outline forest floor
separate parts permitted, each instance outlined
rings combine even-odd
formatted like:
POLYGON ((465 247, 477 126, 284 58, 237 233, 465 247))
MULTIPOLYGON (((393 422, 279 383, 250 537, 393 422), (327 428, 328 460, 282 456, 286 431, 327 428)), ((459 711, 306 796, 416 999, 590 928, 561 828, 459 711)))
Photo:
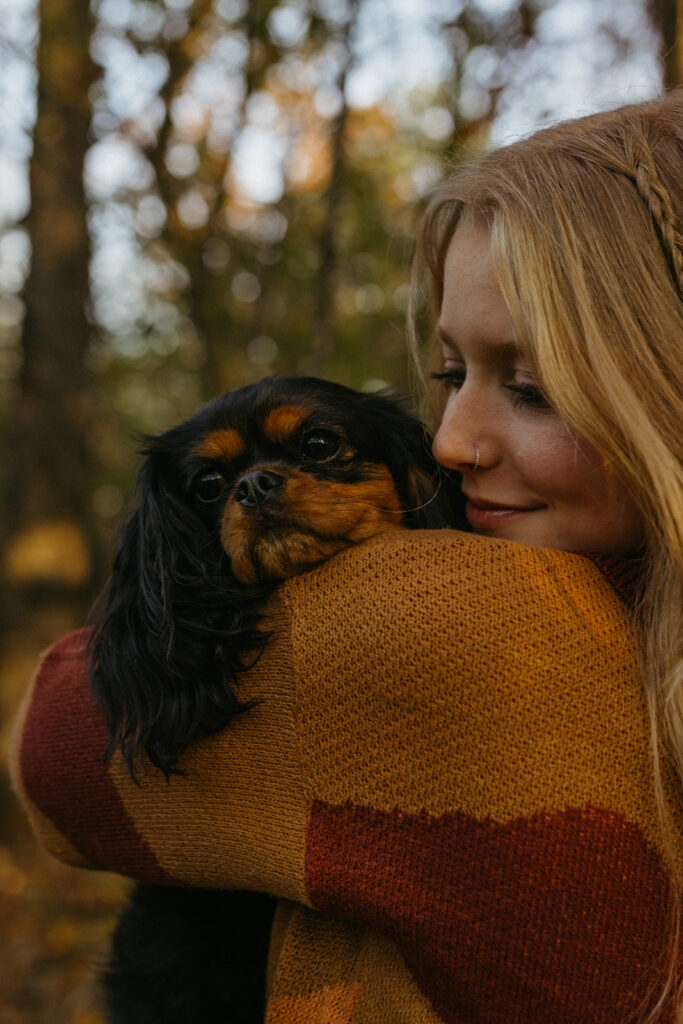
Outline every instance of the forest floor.
POLYGON ((80 870, 62 865, 38 848, 15 800, 9 793, 6 776, 2 776, 0 850, 0 1024, 105 1024, 98 975, 105 960, 110 933, 129 886, 122 879, 110 874, 80 870))
POLYGON ((0 1024, 105 1024, 102 995, 98 979, 106 959, 110 933, 131 884, 113 874, 71 868, 58 862, 38 846, 19 801, 11 791, 7 771, 10 733, 22 696, 35 669, 39 653, 52 640, 74 626, 67 613, 59 610, 39 620, 33 632, 15 627, 0 640, 0 1024))

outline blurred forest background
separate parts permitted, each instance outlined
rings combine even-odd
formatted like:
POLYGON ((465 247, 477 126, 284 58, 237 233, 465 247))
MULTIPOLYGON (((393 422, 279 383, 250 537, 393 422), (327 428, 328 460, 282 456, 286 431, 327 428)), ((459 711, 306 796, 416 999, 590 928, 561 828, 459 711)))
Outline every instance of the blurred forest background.
MULTIPOLYGON (((2 585, 0 592, 0 752, 5 765, 9 724, 41 648, 81 622, 107 573, 111 532, 127 506, 135 481, 137 433, 163 430, 215 394, 273 372, 321 374, 367 390, 388 384, 409 391, 403 332, 413 235, 425 199, 451 161, 556 118, 651 96, 683 80, 682 0, 221 0, 0 0, 0 386, 2 585)), ((125 887, 119 879, 63 869, 36 850, 1 768, 0 779, 0 1024, 102 1024, 102 1012, 94 974, 125 887)))

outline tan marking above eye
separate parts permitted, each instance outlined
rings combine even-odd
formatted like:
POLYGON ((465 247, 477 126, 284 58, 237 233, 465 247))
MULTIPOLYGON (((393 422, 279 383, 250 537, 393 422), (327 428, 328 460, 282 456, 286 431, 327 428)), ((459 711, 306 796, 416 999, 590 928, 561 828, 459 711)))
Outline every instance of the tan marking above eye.
POLYGON ((210 459, 221 459, 229 461, 235 458, 246 450, 245 440, 239 432, 233 428, 221 428, 211 433, 193 449, 193 454, 200 457, 210 459))
POLYGON ((310 415, 310 410, 296 406, 282 406, 268 413, 263 424, 263 431, 267 438, 275 443, 285 441, 292 436, 297 429, 310 415))

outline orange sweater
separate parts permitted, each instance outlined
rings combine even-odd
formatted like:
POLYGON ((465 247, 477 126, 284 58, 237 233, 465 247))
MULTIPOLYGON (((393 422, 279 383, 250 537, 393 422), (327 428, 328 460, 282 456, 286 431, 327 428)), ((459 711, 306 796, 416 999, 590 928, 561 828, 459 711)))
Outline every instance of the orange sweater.
POLYGON ((662 981, 661 960, 668 947, 669 886, 654 802, 647 720, 629 610, 593 562, 578 556, 443 531, 389 534, 341 554, 311 573, 285 582, 270 601, 266 626, 275 632, 259 663, 242 678, 240 696, 259 700, 257 707, 185 754, 184 775, 167 781, 149 765, 134 785, 119 760, 104 766, 105 731, 89 696, 81 632, 64 639, 46 653, 14 731, 14 782, 40 840, 57 856, 74 864, 111 869, 140 879, 261 890, 281 897, 271 944, 267 1024, 483 1022, 489 1024, 621 1024, 662 981))

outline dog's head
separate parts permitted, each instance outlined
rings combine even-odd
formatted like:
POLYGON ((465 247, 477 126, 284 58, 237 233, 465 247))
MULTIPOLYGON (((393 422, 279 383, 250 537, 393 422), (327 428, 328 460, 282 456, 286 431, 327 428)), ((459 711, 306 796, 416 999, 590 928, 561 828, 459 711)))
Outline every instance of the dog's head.
POLYGON ((229 393, 213 401, 184 423, 149 441, 139 481, 140 504, 121 535, 103 617, 93 636, 92 671, 94 690, 108 720, 113 746, 122 746, 130 764, 143 749, 162 770, 173 771, 177 755, 195 736, 221 727, 241 708, 232 688, 248 651, 258 651, 264 640, 256 627, 260 602, 275 582, 308 569, 343 549, 389 529, 463 525, 462 504, 457 478, 438 469, 424 427, 385 395, 364 394, 315 378, 274 378, 229 393))
POLYGON ((307 569, 340 550, 384 531, 409 526, 434 527, 452 525, 458 494, 454 480, 436 469, 424 427, 384 395, 365 395, 333 383, 310 378, 270 378, 218 398, 185 423, 151 442, 148 468, 166 484, 167 500, 184 502, 197 515, 197 530, 202 527, 219 540, 230 561, 232 573, 242 583, 282 579, 307 569))

